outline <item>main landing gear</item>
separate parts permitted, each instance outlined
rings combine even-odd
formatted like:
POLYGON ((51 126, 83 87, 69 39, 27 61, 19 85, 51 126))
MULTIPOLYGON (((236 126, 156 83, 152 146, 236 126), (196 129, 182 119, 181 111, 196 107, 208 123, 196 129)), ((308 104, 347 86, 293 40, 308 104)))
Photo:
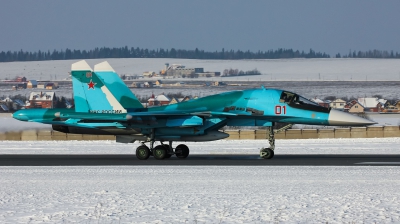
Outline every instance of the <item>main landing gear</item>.
POLYGON ((273 129, 273 125, 269 127, 269 132, 268 139, 270 146, 269 148, 261 148, 260 153, 260 157, 264 159, 269 159, 273 158, 274 154, 275 144, 275 139, 274 134, 285 130, 293 126, 292 124, 289 124, 275 131, 273 129))
POLYGON ((156 147, 153 147, 154 143, 154 141, 150 141, 150 148, 148 147, 143 143, 136 149, 136 157, 140 160, 146 160, 152 155, 156 159, 161 160, 169 158, 173 155, 175 154, 178 158, 183 159, 185 159, 189 154, 189 149, 185 144, 181 144, 177 146, 174 151, 171 140, 168 145, 161 142, 161 145, 157 145, 156 147))

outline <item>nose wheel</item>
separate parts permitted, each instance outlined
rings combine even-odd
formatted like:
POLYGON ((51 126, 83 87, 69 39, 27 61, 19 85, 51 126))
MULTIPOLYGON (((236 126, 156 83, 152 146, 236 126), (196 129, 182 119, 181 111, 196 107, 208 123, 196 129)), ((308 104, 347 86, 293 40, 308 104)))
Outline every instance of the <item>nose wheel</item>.
POLYGON ((260 157, 264 159, 271 159, 274 155, 274 151, 270 148, 262 148, 260 151, 260 157))

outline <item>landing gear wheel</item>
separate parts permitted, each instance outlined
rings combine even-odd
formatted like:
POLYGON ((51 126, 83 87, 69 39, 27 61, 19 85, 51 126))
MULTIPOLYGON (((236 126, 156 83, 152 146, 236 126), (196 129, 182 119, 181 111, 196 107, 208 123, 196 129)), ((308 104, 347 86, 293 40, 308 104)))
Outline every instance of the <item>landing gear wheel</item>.
POLYGON ((189 149, 186 145, 182 144, 178 145, 175 149, 175 153, 178 158, 183 159, 187 158, 187 157, 189 154, 189 149))
POLYGON ((260 151, 260 157, 264 159, 269 159, 273 158, 274 154, 274 151, 272 149, 268 148, 262 148, 260 151))
POLYGON ((154 158, 156 158, 158 160, 164 160, 162 159, 166 158, 167 152, 166 148, 162 145, 160 145, 156 146, 153 150, 153 154, 154 158))
POLYGON ((148 159, 150 155, 150 151, 148 147, 144 145, 140 145, 142 146, 137 147, 136 152, 136 157, 140 160, 146 160, 148 159))

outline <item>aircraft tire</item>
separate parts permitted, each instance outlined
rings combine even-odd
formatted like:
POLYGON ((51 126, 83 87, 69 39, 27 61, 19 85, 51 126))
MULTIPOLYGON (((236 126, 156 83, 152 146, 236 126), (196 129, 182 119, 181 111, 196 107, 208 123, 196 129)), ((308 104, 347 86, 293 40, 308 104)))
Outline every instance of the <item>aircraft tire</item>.
POLYGON ((180 159, 184 159, 188 157, 189 153, 189 149, 185 144, 182 144, 178 145, 175 149, 176 156, 180 159))
POLYGON ((153 154, 154 158, 156 158, 158 160, 164 160, 162 159, 166 158, 167 152, 166 148, 162 145, 160 145, 156 146, 153 150, 153 154))
POLYGON ((137 147, 136 152, 136 157, 140 160, 147 160, 149 157, 151 153, 148 147, 144 145, 140 145, 142 146, 137 147))
POLYGON ((269 159, 273 158, 274 154, 274 151, 272 149, 268 148, 264 148, 260 150, 260 157, 264 159, 269 159))

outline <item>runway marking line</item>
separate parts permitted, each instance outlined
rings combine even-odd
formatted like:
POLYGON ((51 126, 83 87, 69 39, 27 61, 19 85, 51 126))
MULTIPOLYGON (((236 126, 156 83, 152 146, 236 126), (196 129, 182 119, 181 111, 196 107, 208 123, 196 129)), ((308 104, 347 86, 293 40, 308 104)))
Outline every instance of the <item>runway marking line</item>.
POLYGON ((400 162, 362 162, 358 163, 354 163, 357 165, 367 165, 369 164, 374 165, 400 165, 400 162))

